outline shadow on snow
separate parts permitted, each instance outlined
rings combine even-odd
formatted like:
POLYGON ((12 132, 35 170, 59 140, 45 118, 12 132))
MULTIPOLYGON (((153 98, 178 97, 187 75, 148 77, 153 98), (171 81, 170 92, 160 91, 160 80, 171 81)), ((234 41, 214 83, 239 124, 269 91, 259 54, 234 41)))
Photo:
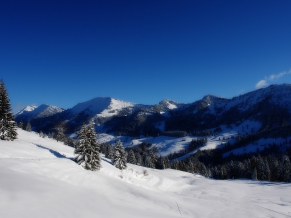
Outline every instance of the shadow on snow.
POLYGON ((40 148, 48 150, 51 154, 52 153, 55 157, 60 158, 64 158, 72 160, 72 158, 68 158, 64 155, 63 155, 56 151, 45 147, 37 144, 33 144, 40 148))

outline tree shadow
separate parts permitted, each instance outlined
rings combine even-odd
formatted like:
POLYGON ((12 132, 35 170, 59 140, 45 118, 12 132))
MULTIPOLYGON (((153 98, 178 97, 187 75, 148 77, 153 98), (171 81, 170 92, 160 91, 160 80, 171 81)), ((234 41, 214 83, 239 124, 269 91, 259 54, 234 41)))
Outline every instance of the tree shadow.
POLYGON ((106 158, 101 157, 101 161, 102 160, 112 165, 112 162, 110 161, 106 158))
POLYGON ((45 149, 49 151, 51 153, 56 157, 59 158, 63 158, 70 159, 72 158, 68 158, 64 155, 63 155, 56 151, 45 147, 37 144, 33 144, 40 148, 45 149))

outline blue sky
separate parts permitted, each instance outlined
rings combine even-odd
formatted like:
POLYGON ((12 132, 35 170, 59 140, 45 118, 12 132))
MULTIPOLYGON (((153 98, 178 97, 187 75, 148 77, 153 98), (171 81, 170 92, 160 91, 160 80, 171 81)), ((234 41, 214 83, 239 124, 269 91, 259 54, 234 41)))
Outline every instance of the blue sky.
POLYGON ((34 1, 10 0, 0 2, 0 77, 4 80, 14 111, 21 109, 27 105, 44 103, 69 108, 80 102, 86 101, 98 96, 111 97, 136 103, 154 104, 166 98, 185 103, 193 102, 208 94, 229 98, 274 83, 291 83, 291 1, 265 1, 248 0, 244 1, 206 0, 176 1, 166 0, 98 1, 50 0, 34 1))

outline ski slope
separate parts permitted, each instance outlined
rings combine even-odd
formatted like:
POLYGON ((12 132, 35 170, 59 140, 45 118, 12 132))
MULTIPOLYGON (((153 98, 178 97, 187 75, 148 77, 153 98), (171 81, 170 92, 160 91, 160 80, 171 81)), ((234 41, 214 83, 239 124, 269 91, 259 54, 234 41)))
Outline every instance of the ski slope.
POLYGON ((164 170, 149 169, 129 164, 127 170, 121 171, 112 166, 109 160, 102 158, 102 169, 96 172, 87 171, 72 161, 74 149, 53 140, 40 138, 37 134, 28 132, 18 129, 19 139, 12 141, 0 141, 0 217, 11 218, 19 217, 28 218, 68 217, 72 218, 87 217, 168 217, 225 217, 229 218, 252 217, 291 217, 291 183, 275 183, 246 180, 236 180, 222 181, 209 179, 196 175, 170 169, 164 170), (148 175, 142 172, 147 169, 148 175))

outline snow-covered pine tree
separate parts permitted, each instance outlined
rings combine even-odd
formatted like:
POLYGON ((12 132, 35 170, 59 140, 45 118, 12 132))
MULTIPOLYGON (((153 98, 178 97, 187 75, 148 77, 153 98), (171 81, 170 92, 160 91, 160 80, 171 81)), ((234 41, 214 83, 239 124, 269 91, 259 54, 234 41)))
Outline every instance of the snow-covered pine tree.
POLYGON ((126 169, 127 165, 125 154, 124 148, 121 141, 119 140, 118 140, 115 146, 114 151, 114 156, 112 162, 115 167, 121 170, 126 169))
POLYGON ((172 164, 172 167, 170 168, 178 170, 179 166, 179 161, 176 159, 175 159, 172 164))
POLYGON ((12 113, 11 114, 11 109, 10 100, 8 97, 8 95, 3 81, 1 79, 0 84, 0 139, 3 140, 12 141, 15 139, 17 139, 17 133, 16 128, 17 126, 12 113))
POLYGON ((291 165, 289 157, 286 155, 285 154, 282 158, 280 169, 280 177, 281 181, 287 182, 291 182, 291 165))
POLYGON ((41 131, 40 130, 39 135, 40 137, 45 138, 45 136, 43 132, 41 131))
POLYGON ((76 154, 75 160, 77 163, 83 167, 88 170, 95 171, 100 169, 101 167, 101 160, 99 152, 99 144, 97 143, 96 134, 93 123, 92 122, 87 125, 84 124, 81 129, 78 133, 78 136, 79 140, 75 150, 75 156, 76 154))
POLYGON ((111 161, 114 157, 114 153, 113 155, 114 151, 114 150, 111 144, 110 143, 107 147, 107 148, 106 152, 105 157, 110 159, 111 161))
POLYGON ((20 121, 19 124, 19 128, 23 129, 24 127, 23 128, 24 125, 22 121, 20 121))
POLYGON ((155 168, 155 164, 154 164, 151 156, 147 155, 146 157, 145 155, 145 162, 144 160, 145 164, 145 167, 151 168, 155 168))
POLYGON ((135 154, 136 164, 138 165, 142 165, 142 156, 138 153, 140 152, 136 152, 135 154))
POLYGON ((252 179, 254 180, 258 180, 257 177, 257 169, 255 167, 252 175, 252 179))
POLYGON ((134 152, 132 151, 134 150, 130 150, 127 158, 127 162, 132 164, 136 164, 137 163, 134 152))
POLYGON ((31 132, 31 126, 30 122, 28 122, 26 127, 26 131, 31 132))
POLYGON ((54 127, 55 133, 55 139, 58 141, 64 142, 66 141, 66 137, 65 132, 66 131, 65 122, 60 122, 54 127))

